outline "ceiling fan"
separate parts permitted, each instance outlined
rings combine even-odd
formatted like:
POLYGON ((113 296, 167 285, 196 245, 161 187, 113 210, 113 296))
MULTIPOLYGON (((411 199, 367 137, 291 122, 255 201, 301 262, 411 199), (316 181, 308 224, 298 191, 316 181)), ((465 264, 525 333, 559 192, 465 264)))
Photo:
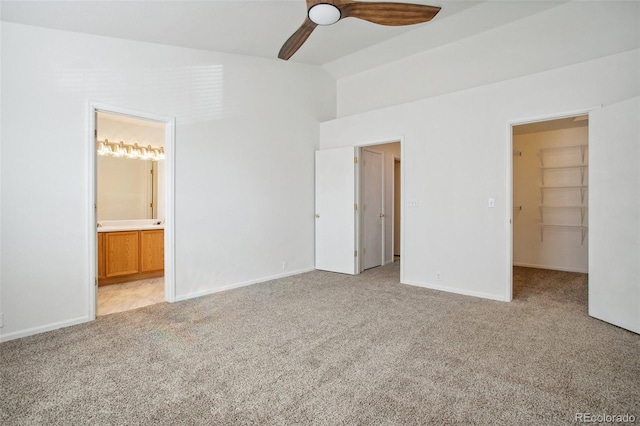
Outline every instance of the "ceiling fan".
POLYGON ((347 0, 306 0, 308 12, 303 24, 283 45, 278 55, 280 59, 287 60, 298 50, 307 39, 313 30, 319 25, 331 25, 345 18, 352 17, 387 26, 397 26, 410 25, 429 21, 440 11, 440 7, 406 3, 386 2, 370 2, 347 0))

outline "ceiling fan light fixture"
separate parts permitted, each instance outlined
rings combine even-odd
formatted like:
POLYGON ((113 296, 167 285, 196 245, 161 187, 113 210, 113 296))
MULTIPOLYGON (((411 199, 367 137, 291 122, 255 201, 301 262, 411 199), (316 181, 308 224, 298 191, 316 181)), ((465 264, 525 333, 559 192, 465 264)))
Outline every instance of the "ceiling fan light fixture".
POLYGON ((404 3, 385 1, 339 0, 306 0, 307 8, 307 15, 302 24, 287 40, 283 45, 278 54, 278 58, 288 60, 300 48, 317 26, 326 26, 334 24, 343 18, 355 18, 377 24, 389 26, 401 26, 418 24, 430 21, 441 9, 441 7, 410 3, 404 3))
POLYGON ((308 12, 309 19, 313 22, 318 25, 331 25, 339 21, 341 17, 341 13, 339 9, 335 6, 331 4, 325 3, 318 3, 310 8, 308 12))

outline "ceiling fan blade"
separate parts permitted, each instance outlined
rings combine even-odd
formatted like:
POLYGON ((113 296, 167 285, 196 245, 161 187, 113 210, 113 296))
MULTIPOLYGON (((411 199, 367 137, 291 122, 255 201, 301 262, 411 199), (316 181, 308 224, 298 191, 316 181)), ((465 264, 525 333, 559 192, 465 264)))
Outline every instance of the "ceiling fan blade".
POLYGON ((278 58, 285 60, 288 60, 302 45, 307 39, 311 33, 311 32, 318 26, 307 17, 298 30, 287 40, 279 51, 278 58))
POLYGON ((406 3, 384 2, 364 2, 352 1, 341 6, 342 18, 352 17, 387 26, 399 26, 416 24, 429 21, 440 11, 440 7, 406 3))

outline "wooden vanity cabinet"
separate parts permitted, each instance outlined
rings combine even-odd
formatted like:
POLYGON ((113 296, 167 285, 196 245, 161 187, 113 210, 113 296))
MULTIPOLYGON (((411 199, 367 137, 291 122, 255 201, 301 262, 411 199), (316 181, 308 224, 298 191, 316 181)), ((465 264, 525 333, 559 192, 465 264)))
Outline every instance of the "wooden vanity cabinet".
POLYGON ((97 249, 98 257, 97 261, 98 275, 98 279, 102 279, 106 277, 106 269, 104 251, 104 233, 98 233, 97 244, 97 249))
POLYGON ((140 271, 142 272, 163 270, 164 266, 164 230, 160 229, 161 230, 146 230, 140 231, 140 271))
POLYGON ((134 274, 139 272, 139 231, 126 231, 124 232, 110 232, 105 234, 105 255, 106 277, 110 277, 134 274))
POLYGON ((127 231, 98 233, 98 284, 102 285, 119 283, 155 277, 164 276, 164 229, 158 229, 154 230, 127 231))

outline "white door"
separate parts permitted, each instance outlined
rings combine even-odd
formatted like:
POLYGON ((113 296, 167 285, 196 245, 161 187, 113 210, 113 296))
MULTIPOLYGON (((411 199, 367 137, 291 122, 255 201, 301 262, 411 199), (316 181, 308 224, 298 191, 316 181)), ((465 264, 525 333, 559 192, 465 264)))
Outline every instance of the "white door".
POLYGON ((315 195, 316 220, 315 218, 316 269, 349 274, 357 274, 356 236, 355 185, 355 151, 353 147, 316 151, 315 160, 316 185, 315 195))
POLYGON ((640 334, 640 143, 639 119, 640 115, 640 97, 632 99, 593 111, 589 116, 589 315, 640 334))
POLYGON ((362 176, 361 190, 362 198, 361 202, 362 206, 362 227, 361 231, 362 239, 362 270, 383 265, 383 234, 384 215, 383 198, 383 153, 367 149, 363 149, 361 158, 362 176))

